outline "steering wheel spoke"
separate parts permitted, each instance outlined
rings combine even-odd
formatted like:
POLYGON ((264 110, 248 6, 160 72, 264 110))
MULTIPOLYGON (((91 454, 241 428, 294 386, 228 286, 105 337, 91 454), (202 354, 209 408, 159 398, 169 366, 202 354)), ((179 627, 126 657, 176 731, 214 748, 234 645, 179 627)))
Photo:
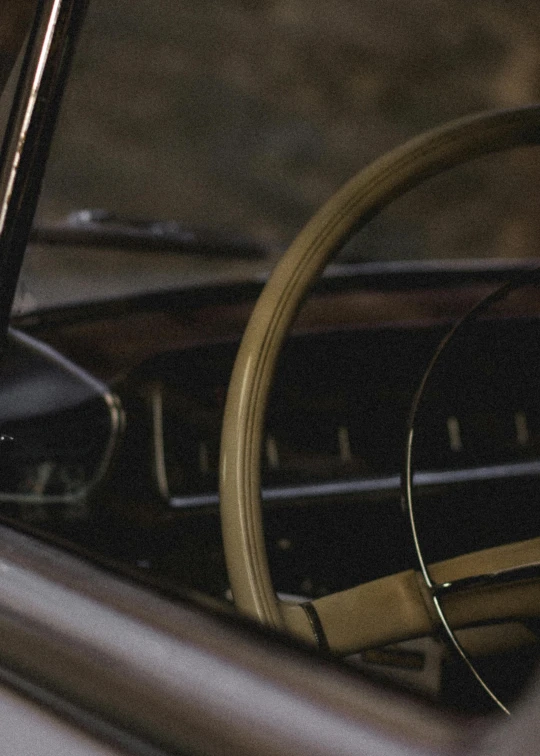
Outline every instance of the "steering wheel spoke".
MULTIPOLYGON (((340 655, 347 655, 370 648, 435 633, 439 626, 439 619, 433 609, 428 590, 420 574, 413 570, 408 570, 314 600, 306 611, 307 604, 280 604, 283 621, 288 631, 308 642, 320 645, 340 655)), ((467 554, 431 565, 430 570, 441 588, 439 595, 445 595, 446 612, 453 628, 460 629, 485 623, 540 618, 540 573, 527 567, 532 564, 536 567, 540 558, 540 537, 467 554), (526 565, 527 569, 515 568, 516 564, 526 565)))

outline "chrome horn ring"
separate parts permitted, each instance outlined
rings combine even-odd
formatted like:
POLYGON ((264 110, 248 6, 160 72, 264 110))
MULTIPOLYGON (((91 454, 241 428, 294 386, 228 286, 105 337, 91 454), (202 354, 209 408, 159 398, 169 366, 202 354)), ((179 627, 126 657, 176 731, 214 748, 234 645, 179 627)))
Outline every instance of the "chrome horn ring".
POLYGON ((426 387, 435 367, 447 348, 464 329, 487 311, 493 305, 501 301, 512 292, 523 286, 534 284, 540 287, 540 268, 534 268, 523 273, 507 282, 485 297, 464 316, 456 322, 439 344, 432 357, 424 373, 414 396, 408 419, 405 449, 405 462, 402 477, 402 501, 410 524, 416 555, 424 582, 442 627, 444 639, 463 661, 484 691, 502 712, 510 716, 510 711, 481 674, 452 629, 446 615, 442 601, 447 596, 485 585, 495 585, 529 579, 540 575, 540 562, 518 566, 497 572, 474 576, 450 582, 436 582, 430 573, 419 536, 414 507, 414 478, 413 459, 415 428, 426 387))

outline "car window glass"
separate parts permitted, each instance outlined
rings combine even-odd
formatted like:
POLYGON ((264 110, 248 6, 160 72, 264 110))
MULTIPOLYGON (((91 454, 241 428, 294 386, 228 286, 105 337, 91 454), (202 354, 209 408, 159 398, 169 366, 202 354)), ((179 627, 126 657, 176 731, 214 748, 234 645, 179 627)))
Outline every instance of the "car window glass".
MULTIPOLYGON (((150 4, 125 0, 92 1, 50 162, 39 218, 56 219, 79 207, 103 207, 128 216, 178 219, 187 225, 233 231, 261 240, 274 250, 282 249, 314 212, 354 172, 388 150, 425 129, 477 110, 526 104, 536 98, 540 81, 540 10, 529 3, 503 3, 496 0, 434 3, 424 0, 400 4, 388 1, 312 3, 306 0, 276 0, 261 2, 203 0, 195 5, 161 2, 150 4)), ((380 259, 535 255, 540 231, 534 200, 540 174, 536 151, 527 150, 477 163, 423 188, 413 200, 401 202, 367 233, 359 248, 349 248, 347 256, 380 259)))

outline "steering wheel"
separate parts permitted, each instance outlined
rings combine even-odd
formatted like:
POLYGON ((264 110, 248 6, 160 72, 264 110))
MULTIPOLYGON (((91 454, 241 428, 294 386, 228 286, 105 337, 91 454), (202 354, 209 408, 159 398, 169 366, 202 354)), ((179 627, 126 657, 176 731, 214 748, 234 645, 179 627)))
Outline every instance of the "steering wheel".
MULTIPOLYGON (((304 298, 331 257, 351 235, 360 229, 390 202, 427 178, 471 159, 508 148, 540 144, 540 106, 490 112, 461 119, 421 136, 394 150, 357 174, 322 207, 280 260, 257 303, 243 337, 229 387, 222 434, 220 478, 221 513, 225 556, 236 609, 271 627, 283 629, 333 652, 343 654, 434 633, 441 621, 433 605, 431 592, 420 571, 408 570, 305 603, 284 603, 277 598, 271 581, 263 533, 260 485, 260 463, 265 411, 278 356, 287 333, 304 298)), ((451 591, 445 601, 446 614, 454 629, 482 622, 540 616, 540 580, 521 566, 540 562, 540 537, 467 554, 430 566, 431 579, 449 584, 461 581, 464 590, 451 591), (520 566, 511 580, 497 578, 512 576, 516 565, 520 566), (484 574, 482 581, 469 579, 484 574)))

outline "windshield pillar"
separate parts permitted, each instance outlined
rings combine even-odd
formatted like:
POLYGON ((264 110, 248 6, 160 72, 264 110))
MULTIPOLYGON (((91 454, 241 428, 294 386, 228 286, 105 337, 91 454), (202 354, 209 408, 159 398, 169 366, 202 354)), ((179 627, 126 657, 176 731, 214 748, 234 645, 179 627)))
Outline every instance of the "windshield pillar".
POLYGON ((0 333, 4 341, 16 286, 38 199, 48 153, 75 44, 87 5, 87 0, 42 0, 39 5, 30 34, 0 155, 0 333))

